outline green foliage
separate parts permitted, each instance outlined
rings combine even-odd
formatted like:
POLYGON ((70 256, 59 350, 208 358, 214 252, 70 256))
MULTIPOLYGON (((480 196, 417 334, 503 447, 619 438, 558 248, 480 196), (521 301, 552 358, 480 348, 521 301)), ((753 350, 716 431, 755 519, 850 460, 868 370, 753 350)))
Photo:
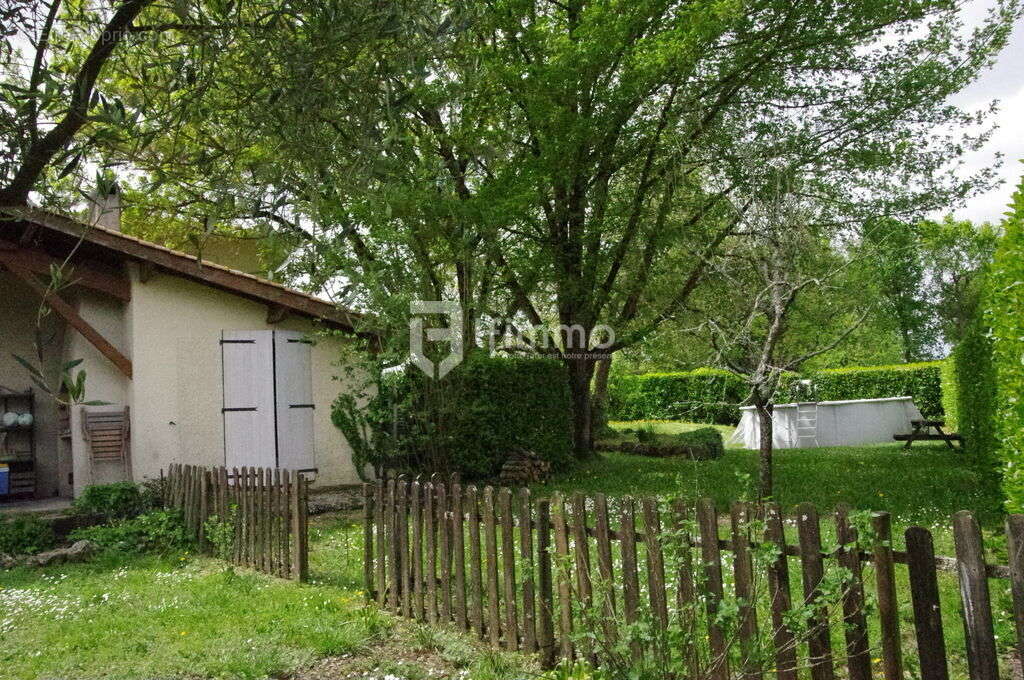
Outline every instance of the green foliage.
POLYGON ((107 550, 129 553, 144 552, 168 553, 193 548, 194 541, 184 522, 182 514, 179 510, 156 509, 128 519, 116 519, 108 524, 77 529, 68 536, 73 540, 88 540, 107 550))
POLYGON ((609 378, 608 411, 610 420, 671 419, 722 424, 736 424, 739 420, 739 405, 747 398, 748 388, 742 379, 728 371, 710 368, 701 368, 694 371, 635 375, 616 375, 609 378))
POLYGON ((557 465, 569 461, 571 424, 565 366, 554 359, 492 357, 474 353, 442 380, 433 380, 415 368, 384 380, 361 421, 354 418, 347 399, 342 397, 334 404, 333 420, 351 442, 355 437, 375 444, 357 448, 374 467, 384 464, 421 472, 458 472, 467 478, 486 478, 497 474, 510 448, 524 448, 557 465))
POLYGON ((210 516, 204 523, 204 535, 214 549, 214 555, 223 560, 228 560, 233 553, 235 542, 235 530, 237 523, 238 509, 236 505, 232 505, 228 510, 227 516, 223 518, 217 515, 210 516))
POLYGON ((697 429, 680 433, 676 435, 676 439, 683 445, 697 449, 702 449, 708 452, 707 458, 717 458, 724 455, 724 444, 722 435, 718 430, 712 427, 704 427, 697 429))
POLYGON ((974 319, 962 329, 959 342, 943 366, 943 402, 947 426, 961 434, 973 460, 979 462, 992 461, 996 442, 994 414, 996 393, 995 376, 992 354, 992 341, 978 309, 974 319))
POLYGON ((73 507, 76 513, 102 517, 106 522, 134 517, 157 505, 153 496, 135 483, 126 481, 114 483, 88 486, 74 502, 73 507))
MULTIPOLYGON (((749 388, 741 378, 727 371, 709 368, 685 372, 613 376, 609 383, 609 417, 613 420, 668 419, 733 425, 739 421, 739 406, 749 397, 749 388)), ((911 396, 925 417, 939 417, 943 412, 941 381, 942 361, 884 366, 829 369, 798 376, 789 374, 782 376, 774 403, 802 400, 827 401, 911 396), (797 380, 802 377, 810 379, 812 384, 809 391, 797 380)))
MULTIPOLYGON (((941 375, 942 363, 938 361, 870 367, 856 367, 822 370, 807 376, 812 380, 814 400, 829 401, 884 398, 904 396, 911 396, 925 418, 934 418, 942 415, 941 375)), ((787 401, 781 397, 776 402, 787 401)))
POLYGON ((37 553, 52 548, 56 540, 50 524, 34 515, 26 514, 20 514, 8 517, 0 514, 0 554, 20 555, 37 553))
POLYGON ((1024 512, 1024 180, 1014 194, 1011 210, 1002 224, 1004 233, 992 262, 985 319, 990 327, 993 352, 992 359, 995 375, 996 409, 995 414, 998 442, 998 455, 1003 461, 1004 488, 1007 498, 1007 507, 1012 512, 1024 512))

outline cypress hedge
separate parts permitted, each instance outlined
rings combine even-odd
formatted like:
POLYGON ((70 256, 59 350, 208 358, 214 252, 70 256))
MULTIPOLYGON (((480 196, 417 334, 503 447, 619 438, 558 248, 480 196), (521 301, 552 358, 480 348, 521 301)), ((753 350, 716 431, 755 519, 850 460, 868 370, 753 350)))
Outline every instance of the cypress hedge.
POLYGON ((739 422, 739 404, 746 399, 748 391, 742 379, 728 371, 710 368, 701 368, 691 371, 641 374, 637 375, 615 375, 609 380, 608 397, 608 418, 612 420, 673 419, 697 422, 724 424, 734 424, 739 422))
POLYGON ((1014 194, 1011 210, 1002 224, 1004 232, 993 259, 987 289, 987 307, 985 317, 991 336, 995 391, 994 423, 995 435, 998 440, 996 452, 1003 464, 1003 482, 1009 512, 1024 512, 1024 179, 1014 194))
MULTIPOLYGON (((739 420, 739 407, 748 397, 749 389, 741 378, 727 371, 710 368, 702 368, 695 371, 614 376, 609 383, 609 419, 616 420, 669 419, 722 424, 736 424, 739 420)), ((781 381, 776 403, 803 400, 832 401, 912 396, 925 418, 937 418, 943 415, 942 380, 942 362, 923 362, 908 364, 821 370, 801 376, 788 375, 781 381), (809 393, 798 381, 800 377, 810 379, 812 385, 809 393)))
POLYGON ((935 361, 882 366, 841 368, 821 370, 808 376, 812 382, 815 401, 831 401, 887 398, 891 397, 910 396, 925 418, 934 419, 943 416, 942 391, 942 362, 935 361))

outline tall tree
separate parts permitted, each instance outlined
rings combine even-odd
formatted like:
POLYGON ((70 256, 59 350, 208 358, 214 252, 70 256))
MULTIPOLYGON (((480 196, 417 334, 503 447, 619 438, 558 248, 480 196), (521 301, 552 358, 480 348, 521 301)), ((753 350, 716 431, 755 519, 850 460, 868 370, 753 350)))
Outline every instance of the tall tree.
MULTIPOLYGON (((1001 4, 983 28, 964 38, 955 8, 945 1, 805 3, 759 0, 739 6, 666 0, 498 0, 486 4, 422 3, 414 14, 383 22, 379 41, 368 50, 339 49, 338 17, 353 11, 337 1, 306 4, 282 35, 251 44, 259 58, 230 59, 226 82, 256 84, 228 114, 212 139, 241 140, 247 163, 215 178, 207 173, 194 197, 242 219, 269 196, 282 229, 291 231, 300 216, 308 225, 304 260, 320 282, 338 278, 353 301, 392 319, 392 328, 404 327, 410 299, 452 297, 462 304, 466 338, 475 338, 475 323, 501 317, 510 326, 549 325, 555 329, 534 350, 558 356, 566 363, 573 397, 574 441, 578 456, 589 455, 591 435, 590 387, 596 362, 642 339, 682 311, 704 277, 711 252, 733 237, 742 214, 729 199, 757 183, 750 170, 781 158, 812 177, 808 189, 842 202, 839 212, 853 224, 879 213, 906 219, 961 199, 990 180, 988 173, 958 179, 949 168, 954 155, 977 147, 986 135, 969 133, 980 118, 945 104, 946 97, 972 81, 1003 44, 1020 7, 1012 0, 1001 4), (603 325, 615 330, 610 344, 596 329, 603 325)), ((201 131, 228 100, 222 95, 195 125, 201 131)), ((154 175, 171 163, 164 155, 146 164, 154 175)), ((204 135, 195 134, 192 148, 202 150, 204 135)))

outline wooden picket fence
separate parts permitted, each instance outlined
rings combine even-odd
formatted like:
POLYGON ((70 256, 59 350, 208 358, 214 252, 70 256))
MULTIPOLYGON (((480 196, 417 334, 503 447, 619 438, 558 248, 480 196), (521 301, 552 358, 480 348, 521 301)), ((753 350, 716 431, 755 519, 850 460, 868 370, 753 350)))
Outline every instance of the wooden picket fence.
POLYGON ((308 578, 308 481, 299 473, 283 469, 206 467, 172 464, 165 474, 165 505, 182 510, 186 525, 194 534, 202 552, 209 554, 218 554, 236 564, 281 577, 304 581, 308 578), (215 546, 207 535, 207 520, 214 516, 226 523, 231 539, 229 546, 215 546))
MULTIPOLYGON (((728 647, 742 650, 767 639, 766 657, 778 680, 834 680, 841 657, 852 680, 869 680, 875 673, 888 680, 903 680, 905 670, 926 680, 949 680, 949 662, 940 609, 938 571, 957 573, 967 649, 955 651, 960 661, 966 656, 971 680, 998 680, 999 670, 988 579, 1011 579, 1017 659, 1024 650, 1024 515, 1011 515, 1006 522, 1010 566, 986 564, 979 526, 966 510, 953 516, 956 557, 935 556, 931 532, 918 526, 905 531, 906 551, 893 550, 889 514, 878 512, 869 516, 873 536, 859 543, 849 509, 839 508, 832 517, 839 549, 824 552, 818 509, 809 503, 798 506, 792 519, 784 518, 777 505, 733 504, 726 522, 709 498, 693 506, 675 500, 665 509, 654 498, 614 498, 620 510, 613 519, 605 495, 532 499, 529 489, 478 489, 434 477, 432 481, 395 479, 365 485, 364 575, 368 596, 396 614, 436 624, 454 624, 499 648, 537 653, 548 668, 560 658, 600 659, 593 637, 595 619, 610 640, 644 614, 662 628, 683 610, 702 611, 699 637, 707 647, 705 667, 687 677, 730 678, 728 647), (906 662, 901 635, 897 580, 909 581, 916 645, 906 645, 920 663, 906 662), (843 567, 847 585, 831 613, 818 606, 825 573, 831 564, 843 567), (728 634, 715 614, 729 590, 739 605, 738 629, 728 634), (800 641, 787 626, 787 613, 802 605, 814 613, 800 641), (766 542, 774 545, 760 581, 753 566, 752 552, 766 542), (785 526, 796 526, 797 544, 786 542, 785 526), (600 615, 586 624, 579 618, 596 607, 600 615), (874 590, 874 607, 865 607, 866 587, 874 590), (877 620, 869 641, 868 613, 877 620), (873 577, 867 581, 862 572, 870 564, 873 577), (758 527, 764 536, 750 536, 750 527, 758 527), (799 563, 791 580, 790 559, 799 563), (590 642, 578 634, 587 625, 590 642), (906 577, 896 566, 906 565, 906 577)), ((744 680, 762 679, 764 670, 738 668, 744 680)))

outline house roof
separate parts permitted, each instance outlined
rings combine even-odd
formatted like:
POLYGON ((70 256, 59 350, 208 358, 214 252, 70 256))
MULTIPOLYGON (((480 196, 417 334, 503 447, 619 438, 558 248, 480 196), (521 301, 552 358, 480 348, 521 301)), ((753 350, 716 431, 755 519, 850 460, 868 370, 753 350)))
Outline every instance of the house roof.
POLYGON ((67 217, 33 207, 4 207, 0 213, 23 223, 88 244, 113 255, 118 259, 148 264, 186 278, 260 302, 285 311, 322 320, 335 327, 354 332, 363 316, 308 293, 286 287, 278 283, 207 261, 185 253, 99 226, 91 226, 67 217))

